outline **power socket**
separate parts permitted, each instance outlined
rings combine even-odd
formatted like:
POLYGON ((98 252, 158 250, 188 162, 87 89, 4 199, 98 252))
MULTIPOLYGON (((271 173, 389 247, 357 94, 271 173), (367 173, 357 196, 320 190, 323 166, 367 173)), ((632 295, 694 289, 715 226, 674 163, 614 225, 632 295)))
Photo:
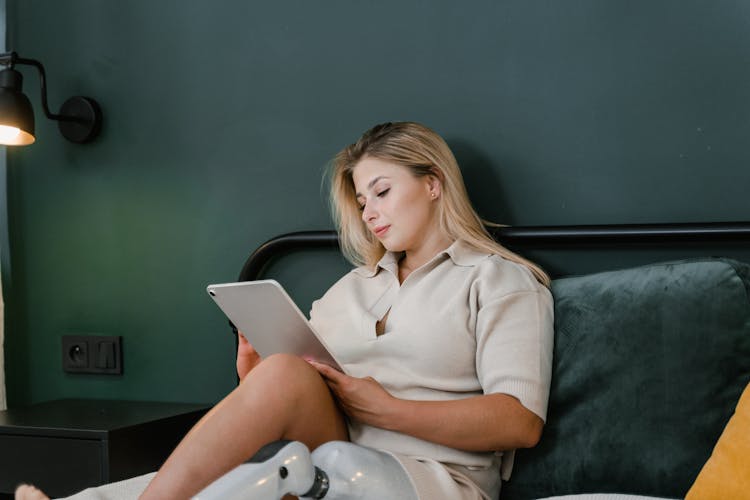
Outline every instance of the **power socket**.
POLYGON ((63 335, 62 340, 62 364, 64 372, 75 373, 110 374, 121 375, 123 371, 122 350, 122 336, 76 335, 63 335))

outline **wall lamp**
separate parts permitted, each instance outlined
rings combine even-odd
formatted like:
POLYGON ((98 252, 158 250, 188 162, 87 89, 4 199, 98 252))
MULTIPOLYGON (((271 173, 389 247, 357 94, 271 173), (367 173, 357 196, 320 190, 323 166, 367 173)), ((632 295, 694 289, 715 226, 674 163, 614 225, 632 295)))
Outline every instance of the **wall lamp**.
POLYGON ((0 71, 0 144, 11 145, 28 145, 35 142, 34 116, 30 101, 22 91, 23 75, 13 68, 18 64, 29 65, 37 68, 40 76, 41 98, 43 111, 47 118, 58 122, 59 130, 66 139, 76 143, 87 143, 95 139, 100 132, 102 119, 101 109, 96 101, 87 97, 77 96, 67 99, 60 108, 59 114, 54 114, 49 111, 47 100, 46 77, 43 65, 38 60, 21 58, 14 52, 0 54, 0 64, 8 67, 0 71))

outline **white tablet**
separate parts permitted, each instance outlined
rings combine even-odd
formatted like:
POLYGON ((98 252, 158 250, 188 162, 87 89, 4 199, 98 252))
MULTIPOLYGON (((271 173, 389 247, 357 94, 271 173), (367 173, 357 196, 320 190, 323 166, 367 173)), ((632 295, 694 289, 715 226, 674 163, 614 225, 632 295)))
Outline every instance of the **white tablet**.
POLYGON ((290 353, 327 364, 343 372, 344 371, 326 346, 324 341, 314 330, 304 315, 278 282, 274 280, 251 281, 209 285, 206 290, 224 313, 262 357, 278 353, 290 353))

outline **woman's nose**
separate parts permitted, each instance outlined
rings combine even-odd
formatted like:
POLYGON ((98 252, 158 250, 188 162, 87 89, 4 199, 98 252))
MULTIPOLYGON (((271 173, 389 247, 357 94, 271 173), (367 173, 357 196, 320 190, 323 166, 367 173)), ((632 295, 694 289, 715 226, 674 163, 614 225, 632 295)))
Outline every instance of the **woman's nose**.
POLYGON ((367 206, 366 204, 362 212, 362 218, 365 223, 370 222, 375 219, 375 211, 372 209, 367 206))

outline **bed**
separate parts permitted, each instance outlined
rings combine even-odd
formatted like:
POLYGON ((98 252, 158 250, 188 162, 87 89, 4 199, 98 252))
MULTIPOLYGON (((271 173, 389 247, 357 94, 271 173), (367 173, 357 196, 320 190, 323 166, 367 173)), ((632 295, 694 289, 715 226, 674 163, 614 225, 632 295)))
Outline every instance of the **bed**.
MULTIPOLYGON (((540 446, 518 452, 512 478, 503 487, 502 499, 540 498, 588 493, 612 493, 683 499, 705 467, 750 378, 750 266, 734 258, 695 256, 721 245, 746 252, 750 238, 750 223, 734 223, 523 227, 494 227, 489 229, 499 242, 524 254, 542 249, 616 248, 620 249, 667 248, 679 255, 682 249, 691 249, 692 257, 566 277, 553 274, 552 292, 555 298, 555 355, 548 421, 540 446)), ((300 251, 338 248, 338 239, 334 231, 305 231, 273 237, 250 254, 239 276, 239 281, 260 279, 273 261, 300 251)))

